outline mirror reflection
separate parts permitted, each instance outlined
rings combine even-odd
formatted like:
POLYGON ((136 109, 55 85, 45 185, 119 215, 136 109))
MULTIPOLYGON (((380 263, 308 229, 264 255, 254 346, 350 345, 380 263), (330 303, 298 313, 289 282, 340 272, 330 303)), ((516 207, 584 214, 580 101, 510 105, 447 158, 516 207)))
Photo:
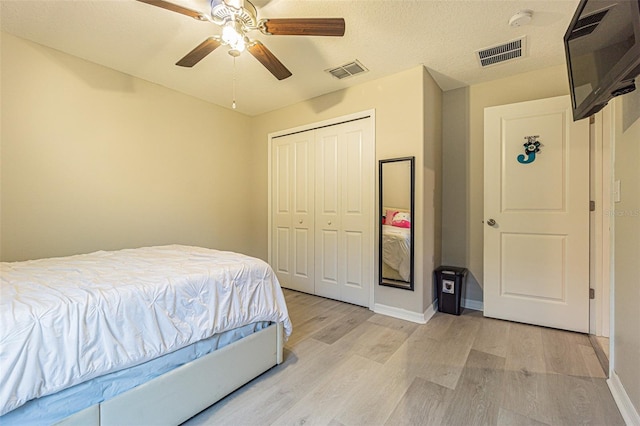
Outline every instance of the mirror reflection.
POLYGON ((385 160, 380 160, 379 174, 380 184, 380 209, 379 213, 380 225, 379 233, 380 237, 379 245, 380 249, 379 270, 380 284, 384 285, 413 290, 413 238, 414 234, 412 224, 414 205, 414 157, 407 157, 385 160))

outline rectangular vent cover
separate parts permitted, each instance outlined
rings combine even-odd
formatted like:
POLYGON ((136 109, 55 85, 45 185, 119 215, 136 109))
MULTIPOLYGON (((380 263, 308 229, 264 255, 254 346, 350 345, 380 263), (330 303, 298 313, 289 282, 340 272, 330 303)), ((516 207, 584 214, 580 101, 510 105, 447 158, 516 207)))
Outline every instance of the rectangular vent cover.
POLYGON ((482 68, 512 60, 525 56, 526 38, 524 37, 499 45, 476 51, 476 56, 482 68))
POLYGON ((358 60, 353 60, 355 61, 337 67, 325 70, 325 71, 329 73, 334 77, 338 79, 342 79, 361 73, 366 72, 369 70, 361 64, 358 60))

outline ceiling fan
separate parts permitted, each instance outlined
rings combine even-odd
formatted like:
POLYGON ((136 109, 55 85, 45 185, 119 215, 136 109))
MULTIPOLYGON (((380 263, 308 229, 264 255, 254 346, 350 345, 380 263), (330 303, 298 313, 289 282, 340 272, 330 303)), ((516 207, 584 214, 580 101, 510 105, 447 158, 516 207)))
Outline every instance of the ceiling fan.
POLYGON ((251 40, 246 33, 257 29, 266 35, 342 36, 345 31, 345 22, 343 18, 297 18, 263 19, 258 20, 255 6, 249 0, 210 0, 211 11, 209 15, 163 0, 137 0, 145 3, 185 15, 201 21, 208 21, 222 27, 222 32, 220 36, 211 36, 204 41, 176 63, 177 66, 192 67, 221 45, 228 46, 230 55, 236 57, 245 49, 260 62, 279 80, 286 79, 293 74, 286 68, 264 44, 257 40, 251 40))

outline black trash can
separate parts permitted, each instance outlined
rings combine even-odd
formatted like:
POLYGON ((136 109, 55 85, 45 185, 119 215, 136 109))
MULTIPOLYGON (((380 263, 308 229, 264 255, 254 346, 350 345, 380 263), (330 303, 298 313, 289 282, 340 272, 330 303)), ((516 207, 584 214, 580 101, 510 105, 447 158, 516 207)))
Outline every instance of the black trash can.
POLYGON ((460 315, 462 311, 461 304, 461 300, 464 298, 467 269, 465 268, 449 266, 440 266, 434 272, 434 280, 437 286, 438 310, 442 312, 456 315, 460 315))

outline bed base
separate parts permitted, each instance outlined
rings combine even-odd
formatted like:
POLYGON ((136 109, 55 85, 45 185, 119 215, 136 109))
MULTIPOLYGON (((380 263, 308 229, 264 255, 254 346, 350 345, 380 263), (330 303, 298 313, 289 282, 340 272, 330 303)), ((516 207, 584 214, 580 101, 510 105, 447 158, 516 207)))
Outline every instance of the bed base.
POLYGON ((282 323, 277 323, 156 378, 148 382, 101 403, 76 413, 56 424, 63 426, 86 425, 120 425, 129 424, 178 425, 216 402, 269 369, 283 361, 284 332, 282 323))

